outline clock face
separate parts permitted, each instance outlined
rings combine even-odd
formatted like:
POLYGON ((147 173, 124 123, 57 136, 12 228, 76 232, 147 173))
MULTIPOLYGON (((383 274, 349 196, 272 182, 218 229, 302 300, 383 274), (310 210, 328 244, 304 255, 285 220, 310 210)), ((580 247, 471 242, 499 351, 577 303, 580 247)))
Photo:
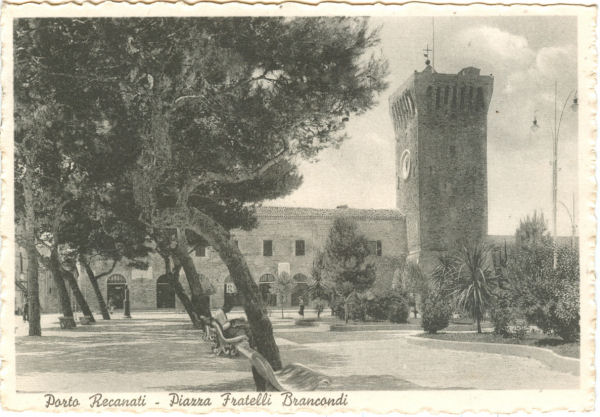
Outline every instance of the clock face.
POLYGON ((401 174, 403 178, 403 179, 407 180, 410 174, 411 161, 410 158, 410 152, 407 148, 407 150, 404 150, 401 156, 400 160, 400 164, 401 174))

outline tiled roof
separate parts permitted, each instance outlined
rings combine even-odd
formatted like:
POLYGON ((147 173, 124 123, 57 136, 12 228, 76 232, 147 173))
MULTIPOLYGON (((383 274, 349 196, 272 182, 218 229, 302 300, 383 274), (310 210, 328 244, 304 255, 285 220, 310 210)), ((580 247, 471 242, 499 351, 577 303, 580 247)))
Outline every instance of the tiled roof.
POLYGON ((348 217, 361 219, 380 220, 402 220, 404 217, 399 210, 387 209, 362 209, 344 208, 328 209, 314 208, 292 207, 284 207, 264 206, 257 208, 257 216, 260 218, 325 218, 348 217))

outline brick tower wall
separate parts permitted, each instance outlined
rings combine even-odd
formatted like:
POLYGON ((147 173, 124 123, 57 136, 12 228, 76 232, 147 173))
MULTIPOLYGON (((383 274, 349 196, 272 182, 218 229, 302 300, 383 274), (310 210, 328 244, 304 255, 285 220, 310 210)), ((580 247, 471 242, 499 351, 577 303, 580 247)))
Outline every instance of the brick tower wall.
POLYGON ((457 74, 441 74, 433 72, 429 68, 420 73, 415 73, 391 100, 392 115, 396 129, 398 182, 397 193, 397 206, 406 216, 409 253, 416 254, 420 263, 426 263, 424 270, 430 270, 440 252, 454 249, 458 242, 480 240, 487 236, 487 113, 493 87, 493 78, 489 76, 480 76, 477 68, 465 68, 457 74), (406 181, 401 174, 403 169, 401 157, 407 148, 411 154, 411 175, 406 181))

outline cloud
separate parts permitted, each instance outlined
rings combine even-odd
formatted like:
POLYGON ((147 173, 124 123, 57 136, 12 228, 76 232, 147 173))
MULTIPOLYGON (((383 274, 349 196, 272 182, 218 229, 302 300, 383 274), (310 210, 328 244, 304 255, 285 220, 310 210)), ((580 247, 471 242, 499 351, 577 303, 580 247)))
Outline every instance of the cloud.
MULTIPOLYGON (((529 46, 526 38, 512 34, 495 27, 487 26, 478 26, 471 28, 465 29, 458 34, 456 42, 466 54, 481 59, 492 62, 500 62, 506 65, 516 65, 520 66, 525 65, 532 61, 535 55, 529 46)), ((462 54, 460 58, 465 58, 462 54)))

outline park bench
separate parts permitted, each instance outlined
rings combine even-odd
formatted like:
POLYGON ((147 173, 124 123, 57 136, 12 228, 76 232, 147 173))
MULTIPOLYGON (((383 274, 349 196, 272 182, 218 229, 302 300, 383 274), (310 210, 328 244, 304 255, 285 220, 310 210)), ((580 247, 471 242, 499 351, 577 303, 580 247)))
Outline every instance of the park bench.
POLYGON ((74 328, 77 326, 73 317, 68 317, 60 316, 59 319, 60 328, 63 329, 69 329, 74 328))
POLYGON ((309 368, 301 364, 295 363, 289 364, 278 371, 274 371, 270 364, 261 354, 250 347, 248 343, 248 337, 244 335, 231 338, 226 338, 220 323, 215 320, 211 320, 210 332, 215 336, 217 343, 217 355, 223 353, 229 356, 236 356, 240 353, 247 358, 252 366, 275 390, 283 392, 306 391, 310 391, 319 388, 324 388, 331 384, 331 379, 325 375, 309 368))

